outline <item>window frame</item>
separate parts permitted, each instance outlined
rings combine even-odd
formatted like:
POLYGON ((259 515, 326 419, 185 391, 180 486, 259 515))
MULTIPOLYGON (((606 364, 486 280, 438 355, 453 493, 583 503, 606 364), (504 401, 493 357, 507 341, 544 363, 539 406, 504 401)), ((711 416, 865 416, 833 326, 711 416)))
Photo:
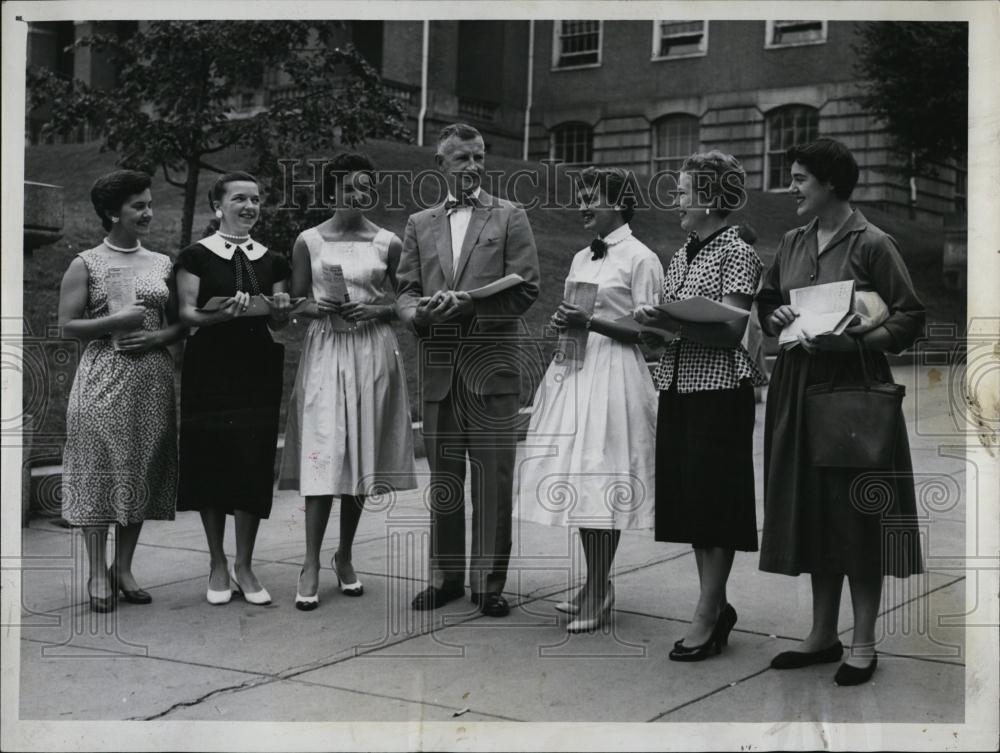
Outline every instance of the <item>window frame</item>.
POLYGON ((964 168, 956 166, 953 184, 953 204, 955 212, 964 213, 968 214, 967 194, 968 190, 967 186, 968 176, 968 170, 964 168))
MULTIPOLYGON (((658 129, 673 119, 677 121, 684 120, 695 122, 697 129, 696 134, 697 138, 694 152, 701 148, 700 134, 701 118, 688 112, 671 112, 658 118, 651 123, 651 168, 653 175, 664 169, 671 169, 661 167, 659 163, 678 160, 678 156, 665 156, 661 157, 657 155, 658 143, 658 129)), ((683 156, 687 158, 693 151, 683 156)))
POLYGON ((552 58, 550 70, 553 72, 601 67, 603 60, 603 20, 593 19, 555 19, 553 23, 552 58), (573 20, 590 21, 595 21, 598 25, 597 62, 572 65, 560 65, 562 41, 561 29, 564 22, 573 20))
MULTIPOLYGON (((790 111, 794 109, 803 109, 812 111, 816 117, 816 139, 820 133, 820 114, 819 109, 811 105, 800 103, 791 103, 774 108, 764 115, 763 163, 762 184, 766 192, 778 192, 787 190, 788 180, 781 181, 777 186, 770 185, 770 178, 772 170, 770 143, 773 121, 776 116, 790 111)), ((782 155, 789 147, 785 147, 781 151, 782 155)))
POLYGON ((818 21, 821 26, 821 38, 817 40, 811 40, 795 42, 781 43, 772 42, 775 29, 775 24, 788 20, 781 19, 776 20, 767 20, 765 23, 765 49, 781 49, 822 44, 826 44, 828 39, 828 23, 826 20, 808 19, 802 19, 805 21, 818 21))
POLYGON ((549 160, 561 160, 556 154, 556 139, 559 132, 570 127, 579 127, 587 129, 589 136, 589 157, 579 161, 571 161, 563 160, 559 164, 565 167, 584 166, 588 166, 594 163, 594 146, 593 142, 594 138, 594 127, 590 124, 583 121, 570 120, 560 123, 553 127, 549 131, 549 160))
MULTIPOLYGON (((657 19, 653 21, 652 39, 651 62, 655 62, 684 59, 707 56, 709 47, 709 28, 710 24, 708 19, 700 20, 703 24, 702 37, 698 51, 680 54, 670 55, 660 55, 660 50, 662 38, 661 31, 661 23, 668 19, 657 19)), ((700 19, 691 19, 692 22, 700 19)))

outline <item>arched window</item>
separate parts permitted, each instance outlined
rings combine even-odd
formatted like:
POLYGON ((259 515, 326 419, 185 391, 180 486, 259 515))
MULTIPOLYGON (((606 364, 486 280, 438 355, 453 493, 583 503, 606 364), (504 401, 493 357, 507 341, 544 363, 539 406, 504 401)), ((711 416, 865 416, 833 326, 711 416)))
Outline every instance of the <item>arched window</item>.
POLYGON ((765 134, 765 173, 767 190, 776 190, 785 187, 789 182, 789 172, 790 166, 785 155, 786 150, 795 145, 805 144, 815 140, 818 136, 819 126, 819 114, 816 108, 803 105, 788 105, 776 109, 767 114, 765 134))
POLYGON ((667 170, 676 171, 680 169, 685 158, 698 151, 700 140, 700 122, 698 117, 685 114, 666 115, 653 123, 653 172, 667 170))
POLYGON ((571 122, 558 125, 552 130, 550 138, 550 154, 552 158, 571 164, 589 164, 593 159, 593 130, 591 126, 585 123, 571 122))

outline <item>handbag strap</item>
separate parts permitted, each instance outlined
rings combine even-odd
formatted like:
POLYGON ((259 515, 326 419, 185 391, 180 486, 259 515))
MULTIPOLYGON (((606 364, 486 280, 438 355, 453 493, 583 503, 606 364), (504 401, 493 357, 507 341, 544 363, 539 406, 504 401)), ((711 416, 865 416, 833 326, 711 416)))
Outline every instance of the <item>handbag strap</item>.
MULTIPOLYGON (((861 342, 861 338, 854 337, 857 352, 861 365, 864 387, 870 390, 874 383, 870 373, 865 355, 865 350, 861 342)), ((845 359, 839 360, 833 370, 829 383, 831 392, 835 389, 839 381, 845 359)))

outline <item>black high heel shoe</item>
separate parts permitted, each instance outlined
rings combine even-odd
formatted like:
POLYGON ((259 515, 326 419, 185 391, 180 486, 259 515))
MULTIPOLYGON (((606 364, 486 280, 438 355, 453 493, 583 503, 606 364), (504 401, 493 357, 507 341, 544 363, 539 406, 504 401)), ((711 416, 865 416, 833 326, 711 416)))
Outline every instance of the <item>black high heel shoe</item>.
POLYGON ((101 613, 109 613, 115 611, 117 591, 114 587, 110 589, 110 595, 106 597, 96 597, 91 594, 91 579, 87 580, 87 592, 89 599, 89 606, 91 611, 101 613))
POLYGON ((693 662, 702 661, 721 652, 723 646, 728 644, 728 636, 736 621, 736 611, 728 604, 723 609, 718 618, 709 639, 701 645, 688 647, 683 644, 683 639, 675 645, 674 649, 668 655, 670 660, 682 662, 693 662))
POLYGON ((127 590, 118 582, 117 573, 114 569, 109 569, 108 574, 109 583, 113 592, 120 591, 126 601, 135 604, 149 604, 153 601, 151 595, 143 589, 127 590))
MULTIPOLYGON (((727 624, 723 634, 720 637, 722 645, 728 645, 728 636, 735 625, 737 620, 737 613, 731 604, 727 603, 724 607, 719 619, 724 620, 727 624)), ((681 648, 685 639, 682 638, 675 641, 674 648, 681 648)))

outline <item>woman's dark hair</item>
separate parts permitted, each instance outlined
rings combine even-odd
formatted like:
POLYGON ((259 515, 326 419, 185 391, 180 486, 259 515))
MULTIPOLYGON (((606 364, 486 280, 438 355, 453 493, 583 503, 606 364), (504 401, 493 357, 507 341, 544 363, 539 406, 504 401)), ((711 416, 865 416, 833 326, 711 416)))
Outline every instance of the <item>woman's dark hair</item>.
POLYGON ((578 179, 578 184, 588 189, 598 188, 609 205, 620 207, 620 213, 624 222, 630 222, 634 215, 638 193, 633 174, 629 171, 616 167, 601 167, 589 166, 581 172, 578 179))
POLYGON ((746 174, 740 162, 732 155, 716 150, 692 154, 684 161, 680 171, 691 176, 696 204, 694 208, 715 210, 722 218, 742 207, 746 202, 745 184, 746 174))
POLYGON ((846 201, 850 198, 859 178, 859 167, 851 151, 841 142, 828 138, 821 138, 808 144, 794 146, 787 150, 786 155, 790 164, 796 161, 802 165, 823 184, 831 184, 835 194, 839 199, 846 201))
POLYGON ((210 209, 214 212, 226 191, 226 187, 229 183, 243 181, 256 183, 259 187, 259 181, 252 175, 246 172, 240 171, 232 171, 220 175, 211 188, 208 196, 210 209))
POLYGON ((100 218, 104 229, 108 232, 112 227, 111 216, 119 213, 123 204, 130 197, 143 192, 151 186, 151 177, 145 173, 133 170, 117 170, 100 177, 93 184, 90 195, 95 211, 100 218))
POLYGON ((357 152, 345 152, 338 155, 324 165, 323 174, 323 186, 325 191, 331 191, 334 185, 340 185, 349 174, 356 172, 365 172, 374 180, 375 167, 372 161, 366 154, 357 152))

